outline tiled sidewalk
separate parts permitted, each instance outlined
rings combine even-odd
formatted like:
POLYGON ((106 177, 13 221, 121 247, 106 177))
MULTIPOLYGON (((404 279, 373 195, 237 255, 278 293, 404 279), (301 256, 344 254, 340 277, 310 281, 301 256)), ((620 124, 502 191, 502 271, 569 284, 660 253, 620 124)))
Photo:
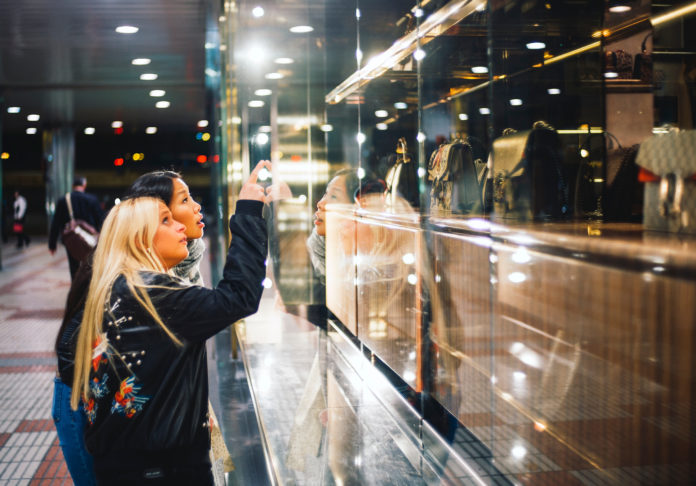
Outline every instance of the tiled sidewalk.
POLYGON ((13 241, 2 246, 3 268, 0 272, 0 485, 72 485, 60 448, 51 416, 51 402, 56 363, 53 347, 70 281, 67 260, 61 247, 54 257, 48 251, 45 239, 34 240, 28 249, 16 250, 13 241))

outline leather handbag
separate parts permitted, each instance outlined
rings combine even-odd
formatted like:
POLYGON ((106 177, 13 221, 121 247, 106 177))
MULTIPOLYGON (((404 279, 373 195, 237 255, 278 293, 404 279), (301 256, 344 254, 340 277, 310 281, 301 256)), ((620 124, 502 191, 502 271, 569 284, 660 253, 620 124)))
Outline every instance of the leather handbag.
POLYGON ((70 218, 69 222, 65 226, 61 234, 62 241, 71 257, 79 261, 84 260, 89 253, 95 248, 98 238, 98 231, 88 223, 82 220, 74 218, 70 195, 69 192, 65 197, 70 218))
POLYGON ((493 173, 493 196, 494 214, 495 218, 522 220, 556 220, 565 218, 571 215, 566 177, 564 173, 560 151, 560 143, 557 132, 547 125, 536 123, 534 129, 528 131, 509 133, 493 141, 492 169, 493 173))
POLYGON ((443 144, 431 154, 428 169, 428 180, 430 184, 430 210, 442 210, 460 214, 483 213, 482 182, 485 178, 486 163, 478 159, 474 160, 471 146, 468 142, 461 140, 456 140, 450 143, 443 144))
POLYGON ((696 130, 686 130, 651 136, 640 144, 636 162, 641 168, 638 180, 645 183, 643 215, 644 227, 649 230, 696 234, 696 157, 696 130))

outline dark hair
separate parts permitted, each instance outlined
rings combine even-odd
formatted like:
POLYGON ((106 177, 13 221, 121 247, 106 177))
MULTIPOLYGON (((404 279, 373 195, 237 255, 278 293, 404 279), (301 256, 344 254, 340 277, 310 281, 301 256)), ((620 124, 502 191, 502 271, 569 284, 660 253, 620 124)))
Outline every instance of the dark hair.
POLYGON ((153 171, 145 174, 136 179, 130 187, 126 194, 126 199, 138 197, 153 197, 162 200, 166 205, 170 205, 173 195, 174 179, 182 178, 179 173, 172 171, 153 171))
POLYGON ((58 347, 66 328, 72 319, 84 306, 92 274, 92 263, 94 252, 93 250, 80 264, 72 282, 66 301, 64 316, 59 330, 57 336, 54 348, 58 351, 58 347))
POLYGON ((73 187, 85 185, 87 181, 85 177, 83 176, 76 175, 73 180, 73 187))
POLYGON ((333 175, 332 179, 338 177, 344 177, 345 181, 346 193, 349 198, 353 198, 355 191, 360 187, 361 181, 359 177, 356 169, 342 169, 337 172, 333 175))

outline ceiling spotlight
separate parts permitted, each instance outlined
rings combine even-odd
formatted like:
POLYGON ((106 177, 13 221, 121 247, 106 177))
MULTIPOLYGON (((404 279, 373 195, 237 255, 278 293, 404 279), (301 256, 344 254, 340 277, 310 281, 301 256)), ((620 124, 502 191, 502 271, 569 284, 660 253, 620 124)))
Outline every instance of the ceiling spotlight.
POLYGON ((265 11, 262 6, 257 6, 252 9, 252 15, 256 18, 264 17, 265 11))
POLYGON ((200 120, 197 122, 197 126, 200 128, 204 128, 207 127, 209 123, 208 120, 200 120))
POLYGON ((479 113, 483 115, 489 115, 490 113, 490 109, 486 107, 483 107, 479 109, 479 113))
POLYGON ((416 49, 413 54, 414 59, 418 61, 423 60, 426 55, 425 51, 424 50, 419 48, 420 49, 416 49))
POLYGON ((131 63, 134 65, 147 65, 151 63, 151 59, 147 58, 136 58, 131 61, 131 63))
POLYGON ((250 107, 257 108, 262 107, 265 105, 264 101, 260 100, 252 100, 248 102, 248 106, 250 107))
POLYGON ((161 108, 161 109, 170 107, 170 102, 168 101, 163 100, 161 101, 156 102, 155 107, 157 108, 161 108))
POLYGON ((468 115, 464 113, 459 113, 458 116, 459 120, 464 121, 468 120, 468 115))
POLYGON ((424 13, 423 9, 419 8, 416 8, 414 12, 414 16, 417 18, 423 17, 424 13))
POLYGON ((121 121, 114 121, 111 123, 111 127, 115 129, 117 128, 121 128, 123 126, 123 122, 121 121))
POLYGON ((384 131, 388 129, 388 125, 385 123, 378 123, 377 125, 376 123, 376 128, 381 131, 384 131))
POLYGON ((473 66, 471 69, 472 73, 479 74, 483 74, 488 73, 488 69, 486 66, 480 65, 478 66, 473 66))
POLYGON ((397 102, 393 104, 396 109, 407 109, 408 107, 408 105, 404 102, 397 102))
POLYGON ((152 97, 161 97, 165 95, 167 91, 163 90, 155 89, 157 90, 151 90, 148 94, 152 97))
POLYGON ((610 79, 617 78, 618 76, 618 72, 608 71, 604 73, 604 77, 610 79))
POLYGON ((561 90, 557 88, 548 88, 547 91, 549 95, 557 95, 561 94, 561 90))
POLYGON ((265 79, 274 80, 282 79, 284 77, 283 74, 276 72, 273 72, 265 74, 265 79))
POLYGON ((509 102, 511 106, 521 106, 523 103, 524 102, 520 99, 510 99, 509 102))
POLYGON ((255 138, 256 143, 259 145, 263 145, 267 144, 269 140, 269 136, 265 133, 258 133, 255 138))
POLYGON ((124 25, 116 27, 115 31, 118 33, 125 34, 133 34, 138 32, 139 28, 134 26, 124 25))
POLYGON ((145 81, 156 80, 158 77, 158 75, 154 73, 144 73, 140 75, 140 80, 147 80, 145 81))
POLYGON ((308 33, 313 31, 315 29, 311 26, 305 25, 297 25, 299 26, 294 26, 289 29, 291 33, 308 33))
POLYGON ((30 114, 27 116, 27 120, 32 122, 39 121, 40 119, 40 115, 38 114, 30 114))
POLYGON ((7 108, 7 112, 10 113, 15 114, 20 112, 21 111, 20 107, 16 106, 11 106, 7 108))
POLYGON ((147 127, 145 131, 147 135, 148 134, 156 134, 158 129, 154 126, 149 126, 151 127, 147 127))
POLYGON ((526 47, 531 50, 535 50, 544 49, 547 45, 543 42, 538 41, 534 41, 526 44, 526 47))
POLYGON ((37 129, 33 127, 31 127, 26 129, 26 134, 31 135, 35 134, 37 133, 37 129))
POLYGON ((632 8, 629 3, 630 2, 625 1, 615 0, 609 2, 609 6, 608 10, 613 13, 624 13, 630 11, 632 8))
POLYGON ((258 89, 253 93, 257 96, 268 96, 272 94, 272 90, 268 89, 258 89))
POLYGON ((95 128, 93 127, 86 127, 84 130, 84 134, 87 135, 93 135, 95 132, 95 128))
POLYGON ((384 118, 388 116, 388 111, 386 110, 376 110, 375 112, 375 116, 380 118, 384 118))
POLYGON ((294 63, 294 59, 287 57, 280 57, 274 60, 274 62, 278 64, 290 64, 294 63))
POLYGON ((333 126, 330 124, 323 124, 319 127, 321 131, 326 132, 330 132, 333 130, 333 126))

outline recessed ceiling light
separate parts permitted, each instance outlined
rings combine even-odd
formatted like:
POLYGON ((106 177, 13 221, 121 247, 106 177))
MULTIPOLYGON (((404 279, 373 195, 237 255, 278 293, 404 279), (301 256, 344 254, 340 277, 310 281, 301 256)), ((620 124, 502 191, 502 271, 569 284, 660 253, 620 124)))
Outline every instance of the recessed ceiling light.
POLYGON ((149 126, 151 127, 147 127, 145 131, 147 135, 148 134, 156 134, 158 129, 154 126, 149 126))
POLYGON ((426 55, 426 54, 424 50, 419 48, 420 49, 416 49, 413 54, 414 59, 418 61, 424 59, 426 55))
POLYGON ((543 42, 538 41, 534 41, 526 44, 526 47, 531 50, 535 50, 544 49, 547 45, 543 42))
POLYGON ((35 134, 37 133, 37 129, 33 127, 31 127, 26 129, 26 134, 31 135, 35 134))
POLYGON ((268 89, 258 89, 253 93, 257 96, 268 96, 272 94, 272 90, 268 89))
POLYGON ((396 102, 395 104, 394 102, 394 107, 397 109, 405 109, 409 106, 404 102, 396 102))
POLYGON ((483 107, 479 109, 479 113, 483 115, 489 115, 490 113, 490 109, 486 107, 483 107))
POLYGON ((384 118, 388 116, 389 114, 387 110, 376 110, 375 112, 375 116, 380 118, 384 118))
POLYGON ((123 34, 133 34, 138 32, 140 28, 133 26, 127 25, 124 25, 116 27, 116 32, 123 34))
POLYGON ((170 106, 170 102, 168 101, 163 100, 161 101, 156 102, 155 107, 158 108, 167 108, 170 106))
POLYGON ((27 120, 30 121, 34 122, 40 120, 40 115, 38 114, 30 114, 27 116, 27 120))
POLYGON ((290 32, 295 33, 308 33, 313 31, 315 29, 311 26, 305 25, 297 25, 299 26, 294 26, 290 28, 290 32))
POLYGON ((111 123, 111 127, 114 128, 120 128, 123 126, 123 122, 121 121, 114 121, 111 123))
POLYGON ((208 120, 200 120, 197 122, 197 126, 200 128, 204 128, 207 127, 209 123, 208 120))
POLYGON ((471 69, 472 73, 479 74, 489 73, 488 72, 488 68, 485 66, 480 65, 478 66, 473 66, 471 69))
POLYGON ((388 125, 385 123, 378 123, 377 125, 376 123, 376 128, 381 131, 384 131, 388 129, 388 125))
POLYGON ((521 106, 523 103, 524 102, 520 99, 516 99, 518 98, 514 99, 510 99, 509 102, 511 106, 521 106))
POLYGON ((549 88, 547 91, 549 95, 559 95, 561 92, 561 90, 557 88, 549 88))
POLYGON ((274 80, 281 79, 284 77, 283 74, 276 72, 273 72, 265 74, 265 78, 267 79, 274 80))
POLYGON ((604 73, 604 77, 607 78, 611 79, 619 77, 617 72, 609 71, 608 71, 604 73))
POLYGON ((459 120, 464 121, 468 120, 468 115, 464 113, 459 113, 458 116, 459 120))
POLYGON ((260 100, 252 100, 248 102, 248 106, 251 107, 257 108, 258 107, 262 107, 265 105, 264 101, 260 100))
POLYGON ((20 112, 21 111, 20 107, 16 106, 11 106, 7 108, 7 112, 15 114, 20 112))
POLYGON ((257 18, 263 17, 265 13, 265 11, 262 6, 257 6, 252 9, 252 15, 257 18))
POLYGON ((158 75, 154 73, 144 73, 140 75, 140 79, 149 81, 152 80, 156 80, 158 77, 158 75))
POLYGON ((290 64, 294 63, 294 59, 287 57, 279 57, 274 60, 275 63, 280 64, 290 64))
POLYGON ((319 127, 321 131, 326 132, 330 132, 333 130, 333 126, 330 124, 323 124, 319 127))
POLYGON ((628 2, 624 1, 615 0, 609 2, 609 6, 608 10, 613 13, 624 13, 630 11, 632 8, 628 2))
POLYGON ((93 135, 95 132, 95 128, 93 127, 86 127, 84 130, 84 134, 87 135, 93 135))
POLYGON ((148 94, 152 97, 161 97, 165 95, 166 93, 166 91, 157 89, 158 90, 151 90, 148 94))
POLYGON ((147 58, 136 58, 131 61, 131 63, 134 65, 147 65, 151 63, 151 59, 147 58))

